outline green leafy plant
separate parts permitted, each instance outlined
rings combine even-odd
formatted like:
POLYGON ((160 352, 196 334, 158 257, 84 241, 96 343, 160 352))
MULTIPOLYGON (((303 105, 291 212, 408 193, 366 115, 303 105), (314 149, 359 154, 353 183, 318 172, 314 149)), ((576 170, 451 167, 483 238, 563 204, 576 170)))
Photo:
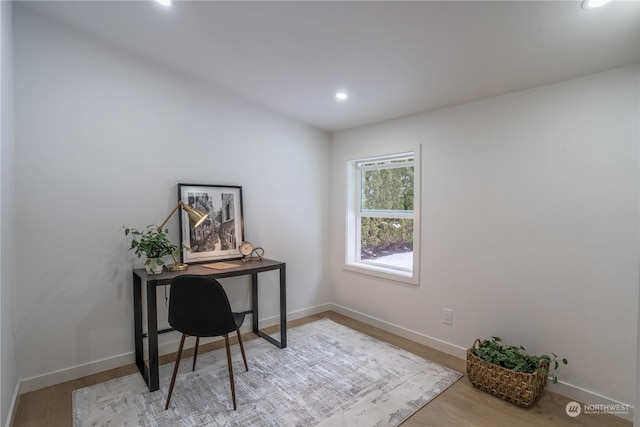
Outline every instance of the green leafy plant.
POLYGON ((550 377, 555 385, 558 381, 555 371, 561 363, 567 366, 568 362, 566 358, 560 359, 555 353, 551 353, 553 357, 546 355, 535 356, 524 353, 525 348, 521 346, 518 347, 514 346, 501 344, 501 338, 493 336, 491 340, 487 340, 481 341, 479 346, 472 349, 474 354, 486 362, 492 363, 515 371, 529 373, 540 372, 542 375, 549 376, 549 366, 553 366, 553 375, 550 377))
POLYGON ((164 265, 164 261, 161 258, 170 254, 175 259, 178 247, 170 242, 167 236, 168 229, 159 231, 155 225, 150 225, 144 230, 140 230, 135 228, 123 227, 125 236, 131 236, 131 245, 129 249, 134 251, 139 258, 144 255, 147 259, 144 265, 149 265, 152 259, 156 259, 157 265, 164 265))

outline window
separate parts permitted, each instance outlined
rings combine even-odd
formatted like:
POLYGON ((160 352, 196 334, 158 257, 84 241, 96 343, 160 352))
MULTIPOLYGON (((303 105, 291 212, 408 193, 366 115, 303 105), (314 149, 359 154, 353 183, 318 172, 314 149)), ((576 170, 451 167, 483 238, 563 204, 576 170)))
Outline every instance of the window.
POLYGON ((419 245, 420 153, 418 145, 414 150, 385 155, 364 157, 347 161, 347 192, 348 196, 347 211, 346 268, 351 270, 410 283, 418 284, 419 256, 419 245))

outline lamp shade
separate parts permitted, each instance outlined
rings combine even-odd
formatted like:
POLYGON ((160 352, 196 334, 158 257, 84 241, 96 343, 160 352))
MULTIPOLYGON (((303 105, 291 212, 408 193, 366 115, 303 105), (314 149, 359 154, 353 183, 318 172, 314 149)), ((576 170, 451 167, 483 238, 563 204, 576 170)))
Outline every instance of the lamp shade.
POLYGON ((182 201, 179 201, 175 207, 169 215, 161 225, 157 228, 158 232, 161 232, 163 228, 176 211, 181 207, 187 212, 190 223, 195 227, 198 227, 207 218, 208 214, 198 209, 192 207, 188 205, 182 201))
POLYGON ((192 207, 188 205, 181 202, 181 205, 187 214, 190 222, 194 228, 202 224, 207 218, 208 214, 198 209, 192 207))

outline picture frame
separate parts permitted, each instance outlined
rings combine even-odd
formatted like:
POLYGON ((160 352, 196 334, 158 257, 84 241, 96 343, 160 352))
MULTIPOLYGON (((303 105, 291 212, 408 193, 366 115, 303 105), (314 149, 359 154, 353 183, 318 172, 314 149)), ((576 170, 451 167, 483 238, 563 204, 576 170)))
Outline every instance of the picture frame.
POLYGON ((239 248, 244 238, 242 186, 222 185, 190 184, 179 183, 178 188, 178 200, 209 215, 201 225, 196 228, 190 223, 186 212, 181 209, 180 222, 180 240, 183 245, 181 252, 181 261, 185 263, 202 263, 242 258, 239 248), (191 249, 184 249, 185 246, 191 249))

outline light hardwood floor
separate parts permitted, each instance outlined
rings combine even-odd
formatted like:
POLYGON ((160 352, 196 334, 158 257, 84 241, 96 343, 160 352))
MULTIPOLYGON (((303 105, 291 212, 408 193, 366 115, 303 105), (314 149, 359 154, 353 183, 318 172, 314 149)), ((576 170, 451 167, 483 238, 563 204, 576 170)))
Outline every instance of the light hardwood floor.
MULTIPOLYGON (((523 409, 474 388, 465 376, 450 387, 403 423, 402 427, 434 426, 438 427, 451 426, 551 426, 556 427, 580 425, 597 427, 616 426, 631 427, 632 423, 611 415, 588 415, 582 414, 573 419, 565 414, 565 406, 571 400, 545 390, 539 400, 530 409, 523 409)), ((20 395, 13 427, 71 426, 72 422, 71 395, 73 390, 137 372, 134 364, 20 395)), ((465 361, 406 339, 333 312, 326 312, 289 322, 288 326, 293 327, 326 317, 351 328, 392 344, 425 358, 463 373, 465 372, 465 361)), ((224 345, 219 341, 202 347, 201 352, 210 351, 224 345)), ((160 357, 160 364, 173 362, 175 354, 160 357)), ((243 334, 245 340, 258 339, 253 333, 243 334)), ((183 357, 191 357, 191 353, 186 351, 183 357)), ((278 327, 273 327, 270 333, 276 331, 278 327)))

